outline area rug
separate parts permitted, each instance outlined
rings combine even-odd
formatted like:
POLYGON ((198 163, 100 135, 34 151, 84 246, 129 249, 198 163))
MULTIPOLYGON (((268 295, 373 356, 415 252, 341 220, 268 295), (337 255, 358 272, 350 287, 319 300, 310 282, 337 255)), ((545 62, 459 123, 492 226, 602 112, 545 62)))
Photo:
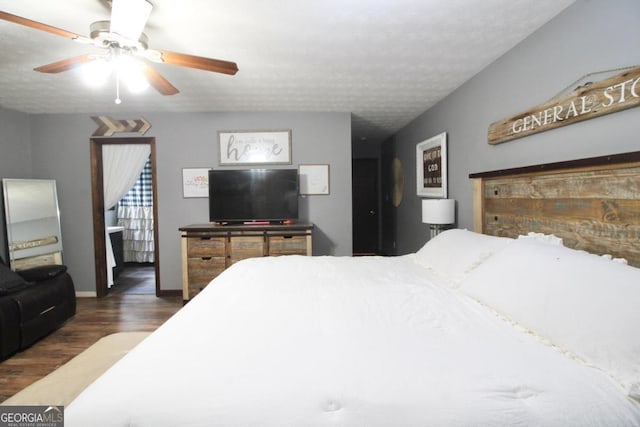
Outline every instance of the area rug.
POLYGON ((37 405, 66 406, 97 378, 126 354, 134 347, 150 334, 150 332, 122 332, 109 335, 102 338, 58 369, 27 387, 2 403, 2 405, 37 405))

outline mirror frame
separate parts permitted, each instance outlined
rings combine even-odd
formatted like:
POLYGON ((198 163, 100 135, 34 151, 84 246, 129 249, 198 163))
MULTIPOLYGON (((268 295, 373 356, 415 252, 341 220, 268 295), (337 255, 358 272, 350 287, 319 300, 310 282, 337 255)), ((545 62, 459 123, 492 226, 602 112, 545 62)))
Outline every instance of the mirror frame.
POLYGON ((22 270, 43 265, 62 264, 63 248, 59 204, 57 194, 56 181, 51 179, 22 179, 4 178, 2 181, 7 251, 11 270, 22 270), (35 238, 26 240, 16 240, 15 224, 22 221, 16 221, 15 215, 16 203, 15 199, 11 197, 12 185, 18 183, 33 184, 46 184, 52 198, 47 201, 47 208, 52 208, 56 212, 42 218, 55 218, 55 230, 50 226, 46 229, 55 234, 47 232, 45 236, 35 235, 35 238), (55 245, 54 247, 43 249, 44 246, 55 245), (18 254, 19 251, 28 251, 26 253, 18 254))

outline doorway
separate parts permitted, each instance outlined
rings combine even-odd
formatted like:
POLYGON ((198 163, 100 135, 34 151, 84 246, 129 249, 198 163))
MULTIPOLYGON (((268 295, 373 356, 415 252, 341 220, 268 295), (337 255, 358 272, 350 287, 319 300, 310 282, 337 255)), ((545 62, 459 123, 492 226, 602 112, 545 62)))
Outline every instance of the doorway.
POLYGON ((135 138, 91 138, 90 145, 92 191, 94 254, 96 281, 96 294, 98 298, 104 297, 109 293, 108 266, 107 262, 105 210, 103 172, 103 145, 127 144, 134 145, 148 145, 150 150, 149 160, 150 158, 152 197, 154 262, 152 268, 155 284, 155 295, 160 297, 159 262, 158 228, 157 197, 157 183, 155 137, 137 137, 135 138))
POLYGON ((379 221, 378 160, 374 159, 353 159, 352 164, 352 213, 353 235, 353 255, 375 255, 379 253, 379 221))

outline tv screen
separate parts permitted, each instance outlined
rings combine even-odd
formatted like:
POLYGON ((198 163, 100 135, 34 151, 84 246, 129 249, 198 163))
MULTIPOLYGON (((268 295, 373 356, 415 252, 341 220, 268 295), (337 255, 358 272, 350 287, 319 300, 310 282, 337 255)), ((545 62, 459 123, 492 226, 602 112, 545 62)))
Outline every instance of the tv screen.
POLYGON ((209 218, 211 222, 233 223, 257 221, 268 221, 273 222, 298 219, 298 174, 297 169, 248 169, 246 170, 209 170, 209 218))

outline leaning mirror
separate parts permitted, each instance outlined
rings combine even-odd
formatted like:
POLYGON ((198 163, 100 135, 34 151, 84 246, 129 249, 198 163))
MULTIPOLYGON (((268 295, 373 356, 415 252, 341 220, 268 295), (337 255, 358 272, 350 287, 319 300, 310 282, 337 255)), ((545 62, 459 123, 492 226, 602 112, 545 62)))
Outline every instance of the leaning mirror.
POLYGON ((62 248, 60 220, 55 180, 11 179, 2 179, 3 188, 7 243, 10 263, 12 269, 19 270, 43 265, 62 264, 62 248))

